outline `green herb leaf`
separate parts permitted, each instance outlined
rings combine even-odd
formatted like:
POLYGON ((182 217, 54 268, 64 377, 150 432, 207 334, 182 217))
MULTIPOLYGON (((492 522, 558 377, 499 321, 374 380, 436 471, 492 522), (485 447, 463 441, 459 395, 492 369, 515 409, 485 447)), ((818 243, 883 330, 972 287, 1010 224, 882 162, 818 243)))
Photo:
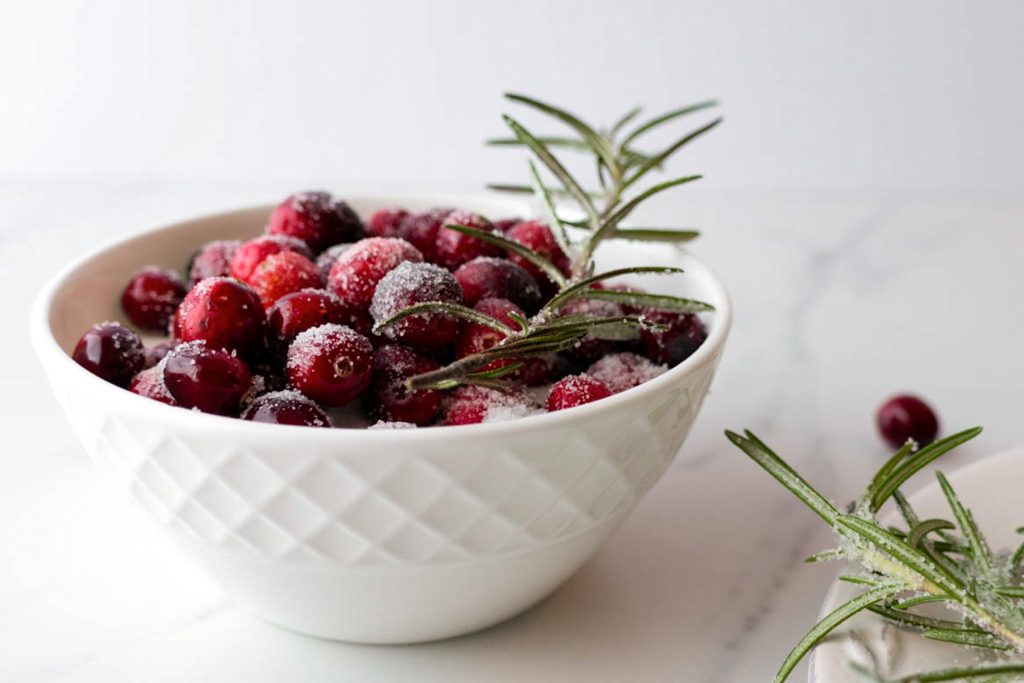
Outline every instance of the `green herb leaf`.
POLYGON ((952 668, 927 672, 923 672, 903 677, 888 679, 878 678, 859 665, 853 665, 854 669, 865 675, 869 676, 879 683, 944 683, 950 681, 959 681, 983 679, 988 679, 990 683, 997 681, 1010 681, 1005 676, 1016 674, 1024 674, 1024 664, 999 664, 980 664, 975 667, 967 668, 952 668))
POLYGON ((574 129, 609 169, 617 166, 617 159, 609 143, 590 126, 571 113, 557 107, 524 95, 513 93, 506 93, 505 97, 510 100, 525 104, 556 118, 574 129))
POLYGON ((907 459, 890 473, 884 481, 880 482, 871 499, 871 511, 876 513, 894 492, 911 477, 927 465, 948 452, 974 438, 982 432, 982 428, 976 427, 952 435, 939 440, 916 452, 913 457, 907 459))
POLYGON ((445 224, 444 227, 469 235, 488 243, 493 244, 521 256, 544 272, 553 282, 564 286, 565 278, 559 270, 548 260, 536 252, 525 246, 496 234, 467 226, 455 224, 445 224))
POLYGON ((721 123, 723 119, 718 118, 678 140, 660 153, 650 157, 638 165, 637 169, 623 182, 623 186, 626 190, 651 170, 658 167, 677 151, 692 141, 713 129, 721 123))
POLYGON ((1011 650, 1011 647, 991 634, 984 632, 944 629, 926 629, 920 634, 925 638, 966 646, 984 648, 1003 651, 1011 650))
POLYGON ((620 239, 632 241, 677 242, 689 242, 700 236, 700 232, 696 230, 644 228, 616 228, 609 239, 620 239))
POLYGON ((718 103, 713 99, 673 110, 652 119, 639 126, 624 139, 621 144, 623 147, 632 142, 645 133, 663 124, 671 121, 683 116, 716 106, 718 103))
POLYGON ((639 292, 612 290, 590 289, 583 288, 574 292, 571 298, 609 301, 630 306, 650 308, 663 311, 669 311, 685 313, 696 313, 714 311, 714 307, 710 304, 700 301, 667 295, 639 292))

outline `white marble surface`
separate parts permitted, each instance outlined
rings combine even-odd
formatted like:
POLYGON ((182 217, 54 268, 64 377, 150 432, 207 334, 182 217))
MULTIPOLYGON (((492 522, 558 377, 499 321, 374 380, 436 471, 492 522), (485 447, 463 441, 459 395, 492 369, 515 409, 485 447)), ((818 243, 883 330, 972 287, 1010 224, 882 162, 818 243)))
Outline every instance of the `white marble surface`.
POLYGON ((56 267, 94 243, 184 216, 272 198, 291 187, 205 187, 135 182, 0 182, 0 309, 5 315, 0 347, 0 681, 542 680, 766 681, 791 645, 813 621, 833 569, 801 564, 802 558, 826 544, 830 535, 810 514, 723 440, 722 429, 752 427, 838 501, 852 497, 885 454, 872 429, 873 408, 890 392, 909 388, 928 396, 951 428, 983 423, 989 430, 957 458, 962 461, 1024 443, 1020 386, 1024 377, 1024 320, 1017 297, 1024 289, 1024 201, 1001 198, 867 196, 823 197, 692 194, 654 207, 650 216, 704 228, 705 237, 694 249, 720 272, 734 294, 737 322, 718 380, 686 447, 671 469, 597 558, 548 600, 515 620, 471 637, 412 647, 353 646, 307 638, 262 623, 225 603, 214 586, 173 554, 134 509, 102 487, 53 403, 28 343, 25 323, 32 293, 56 267))

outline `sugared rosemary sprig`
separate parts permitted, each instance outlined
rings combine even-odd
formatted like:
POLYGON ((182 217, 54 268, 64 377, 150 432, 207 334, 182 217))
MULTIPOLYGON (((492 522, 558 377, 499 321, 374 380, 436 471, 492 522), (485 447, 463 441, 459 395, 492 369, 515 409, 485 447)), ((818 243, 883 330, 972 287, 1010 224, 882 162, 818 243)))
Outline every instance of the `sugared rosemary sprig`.
POLYGON ((567 276, 544 256, 503 236, 461 225, 444 226, 495 245, 532 263, 556 285, 558 291, 534 317, 518 320, 517 330, 472 309, 447 303, 425 302, 405 309, 375 326, 378 335, 405 316, 427 313, 440 313, 491 326, 507 336, 490 349, 461 359, 441 369, 408 379, 410 389, 448 389, 465 383, 499 387, 515 368, 501 372, 480 369, 500 358, 518 360, 566 350, 587 336, 619 339, 637 335, 639 328, 660 328, 642 316, 627 315, 611 318, 560 315, 560 308, 573 299, 597 299, 653 309, 693 313, 713 311, 711 304, 668 295, 593 289, 591 285, 618 276, 634 274, 671 274, 683 272, 677 268, 639 266, 595 274, 594 253, 608 239, 671 242, 687 242, 699 236, 697 230, 654 227, 625 228, 620 226, 643 201, 666 190, 701 179, 700 175, 689 175, 662 182, 632 193, 635 185, 682 148, 719 124, 720 117, 690 132, 657 152, 643 152, 636 147, 651 130, 716 105, 710 100, 668 112, 629 129, 630 123, 640 115, 640 108, 631 110, 607 130, 598 130, 567 111, 532 98, 510 93, 505 97, 555 118, 571 130, 570 136, 536 136, 510 115, 502 116, 513 137, 491 140, 489 144, 525 146, 534 156, 528 161, 529 185, 493 184, 488 187, 501 191, 533 194, 539 201, 554 238, 572 262, 567 276), (586 190, 551 150, 556 148, 593 155, 599 190, 586 190), (584 219, 566 219, 560 213, 554 197, 571 200, 584 219), (554 184, 542 178, 537 162, 554 178, 554 184))
MULTIPOLYGON (((923 637, 968 647, 1024 654, 1024 587, 1021 582, 1024 545, 1012 553, 993 553, 970 513, 941 472, 936 474, 954 519, 920 519, 899 488, 926 465, 980 434, 978 427, 945 438, 919 450, 911 443, 901 449, 878 470, 851 512, 841 512, 754 434, 726 432, 726 437, 834 528, 839 546, 807 559, 812 562, 846 559, 856 571, 839 579, 865 586, 867 590, 835 609, 809 631, 786 657, 774 680, 778 683, 784 681, 803 657, 843 621, 866 609, 905 629, 920 633, 923 637), (875 515, 889 499, 893 499, 905 523, 906 529, 882 526, 875 515), (924 603, 941 603, 950 609, 951 619, 940 619, 918 615, 910 609, 924 603)), ((1013 680, 997 676, 1024 675, 1024 664, 1007 663, 924 673, 896 681, 943 681, 980 679, 1013 680)), ((876 673, 861 671, 872 680, 883 681, 876 673)))

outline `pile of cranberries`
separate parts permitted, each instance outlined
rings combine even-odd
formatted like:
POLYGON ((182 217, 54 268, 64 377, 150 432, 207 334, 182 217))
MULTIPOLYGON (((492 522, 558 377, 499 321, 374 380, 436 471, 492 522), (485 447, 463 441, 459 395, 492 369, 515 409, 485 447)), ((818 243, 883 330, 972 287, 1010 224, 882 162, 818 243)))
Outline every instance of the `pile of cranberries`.
MULTIPOLYGON (((543 255, 568 275, 569 261, 544 223, 511 219, 493 222, 475 213, 440 208, 417 214, 399 208, 376 211, 365 223, 347 204, 322 191, 294 194, 274 209, 264 234, 247 241, 214 241, 200 247, 182 274, 148 265, 129 280, 120 303, 134 330, 161 337, 147 347, 133 329, 113 321, 95 325, 82 336, 72 354, 75 361, 96 375, 140 395, 173 406, 268 423, 330 427, 341 419, 375 428, 471 424, 519 417, 585 404, 637 386, 690 356, 707 336, 697 315, 624 308, 612 302, 573 300, 560 311, 564 314, 624 315, 640 313, 664 325, 664 331, 644 331, 637 340, 617 342, 587 338, 565 353, 525 359, 505 391, 467 385, 450 391, 407 389, 406 379, 499 344, 503 334, 489 326, 434 312, 405 317, 377 337, 372 328, 406 307, 421 302, 450 302, 468 306, 514 328, 516 316, 532 316, 556 291, 556 285, 527 260, 443 225, 453 223, 498 233, 543 255)), ((497 369, 513 361, 497 359, 483 369, 497 369)))

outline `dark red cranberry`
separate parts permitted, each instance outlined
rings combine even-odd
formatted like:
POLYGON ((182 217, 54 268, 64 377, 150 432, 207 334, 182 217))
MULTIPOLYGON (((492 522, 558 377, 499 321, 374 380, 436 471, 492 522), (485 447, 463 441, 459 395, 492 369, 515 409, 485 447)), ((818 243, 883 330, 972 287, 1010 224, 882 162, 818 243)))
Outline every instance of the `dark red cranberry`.
POLYGON ((202 280, 211 277, 221 277, 230 275, 230 261, 236 249, 241 245, 241 241, 233 240, 226 241, 213 241, 202 246, 191 258, 188 269, 190 286, 193 286, 202 280))
MULTIPOLYGON (((615 352, 622 344, 588 335, 579 341, 571 348, 563 352, 565 356, 581 368, 585 368, 607 354, 615 352)), ((573 299, 559 309, 559 314, 563 316, 573 315, 600 318, 612 318, 626 315, 621 306, 613 302, 593 299, 573 299)))
POLYGON ((659 365, 644 357, 634 353, 622 352, 608 355, 600 359, 590 366, 586 372, 589 376, 602 382, 615 394, 637 386, 664 373, 667 368, 663 365, 659 365))
POLYGON ((317 265, 306 257, 294 252, 282 252, 268 257, 258 266, 251 276, 250 283, 262 301, 265 308, 271 307, 277 300, 286 295, 303 289, 320 287, 323 283, 317 265))
POLYGON ((292 385, 306 395, 323 404, 335 406, 347 404, 365 390, 371 381, 373 348, 368 339, 346 326, 328 324, 306 330, 298 335, 291 344, 287 354, 286 371, 292 385))
POLYGON ((154 345, 145 349, 145 360, 144 367, 148 369, 158 364, 174 346, 174 342, 165 341, 154 345))
POLYGON ((662 331, 642 329, 640 333, 639 348, 642 354, 654 362, 674 366, 680 363, 694 353, 707 337, 706 328, 698 316, 693 314, 645 309, 642 315, 652 322, 668 326, 668 330, 662 331))
POLYGON ((517 385, 508 385, 507 392, 478 386, 469 385, 460 387, 447 397, 443 404, 442 424, 451 426, 501 421, 529 416, 540 411, 529 391, 517 385))
POLYGON ((505 235, 511 228, 520 223, 524 219, 518 218, 507 218, 494 221, 495 230, 498 234, 505 235))
POLYGON ((277 300, 268 313, 268 322, 271 335, 281 344, 287 346, 300 332, 329 323, 338 324, 347 324, 351 321, 348 311, 337 297, 326 290, 314 289, 304 289, 287 295, 277 300))
POLYGON ((178 313, 178 332, 180 340, 186 342, 203 340, 213 349, 233 350, 243 355, 251 357, 259 353, 263 348, 265 340, 266 322, 263 306, 258 295, 249 286, 229 278, 208 278, 195 286, 183 300, 178 313))
POLYGON ((135 375, 143 369, 145 360, 144 348, 140 339, 135 333, 118 323, 112 322, 105 322, 92 326, 78 341, 72 353, 73 360, 93 374, 109 382, 122 387, 127 387, 135 375))
POLYGON ((444 227, 445 224, 456 224, 487 232, 494 232, 494 225, 481 215, 463 211, 455 210, 443 218, 442 225, 437 234, 435 262, 451 270, 455 270, 462 264, 481 256, 496 256, 502 251, 496 246, 461 232, 444 227))
POLYGON ((353 246, 354 243, 343 243, 330 247, 319 255, 316 260, 316 264, 320 272, 322 281, 326 283, 332 267, 340 255, 353 246))
POLYGON ((437 363, 416 353, 409 348, 393 344, 380 347, 375 353, 373 361, 373 381, 369 392, 365 395, 367 411, 373 419, 388 422, 410 423, 421 426, 430 425, 439 413, 443 396, 442 392, 435 390, 409 390, 406 384, 408 378, 438 369, 437 363))
MULTIPOLYGON (((378 325, 403 309, 418 303, 429 302, 462 303, 462 288, 450 272, 434 264, 405 262, 387 274, 380 282, 374 294, 370 312, 378 325)), ((452 316, 444 313, 430 312, 409 316, 397 322, 383 332, 387 337, 413 347, 427 349, 440 349, 453 341, 459 330, 459 321, 452 316)))
POLYGON ((272 255, 288 251, 298 253, 308 258, 312 258, 312 253, 304 242, 296 238, 280 235, 263 235, 241 244, 235 251, 230 262, 230 276, 249 284, 257 267, 266 259, 272 255))
POLYGON ((175 272, 150 266, 135 274, 129 281, 122 295, 121 304, 130 321, 139 328, 151 331, 166 331, 174 313, 187 291, 181 277, 175 272))
POLYGON ((422 254, 425 260, 429 262, 436 262, 437 236, 445 217, 453 211, 449 208, 435 208, 425 212, 410 215, 399 225, 399 236, 414 245, 422 254))
POLYGON ((373 213, 367 222, 366 231, 369 235, 380 237, 402 237, 401 227, 410 215, 408 211, 398 208, 393 208, 389 209, 382 209, 373 213))
POLYGON ((931 444, 939 434, 939 424, 936 415, 929 405, 914 395, 897 395, 886 401, 879 409, 877 415, 877 423, 880 434, 892 448, 897 449, 904 445, 911 438, 921 446, 931 444))
POLYGON ((551 389, 546 402, 546 409, 551 412, 581 405, 592 402, 611 396, 612 392, 604 383, 585 374, 566 377, 554 384, 551 389))
POLYGON ((400 264, 407 261, 422 262, 424 257, 413 245, 403 239, 393 238, 368 238, 358 242, 339 256, 331 270, 328 280, 328 288, 352 311, 368 311, 376 288, 381 279, 400 264))
POLYGON ((329 193, 320 191, 298 193, 286 199, 272 212, 267 229, 268 234, 288 235, 303 240, 315 254, 337 244, 356 241, 362 237, 364 231, 362 222, 357 214, 344 201, 336 200, 329 193))
POLYGON ((139 372, 130 384, 129 389, 132 393, 173 406, 178 406, 179 404, 170 393, 164 381, 162 366, 155 366, 139 372))
POLYGON ((509 260, 492 257, 478 257, 461 266, 453 273, 463 289, 465 304, 472 306, 482 299, 489 298, 500 298, 510 300, 526 312, 535 313, 541 304, 541 291, 535 280, 525 269, 509 260))
POLYGON ((263 394, 255 399, 242 413, 242 419, 258 422, 287 425, 318 427, 332 427, 333 425, 328 415, 313 401, 297 391, 287 390, 263 394))
MULTIPOLYGON (((505 334, 489 326, 480 323, 463 321, 455 345, 456 358, 461 358, 488 350, 506 338, 505 334)), ((524 317, 523 310, 508 300, 497 298, 486 298, 481 300, 474 306, 475 310, 490 317, 514 330, 519 329, 518 325, 510 315, 514 313, 524 317)), ((483 371, 495 370, 518 361, 511 359, 496 359, 479 368, 483 371)))
POLYGON ((539 356, 517 359, 523 365, 512 375, 515 379, 530 387, 535 387, 545 385, 551 382, 553 378, 553 372, 554 356, 550 355, 539 356))
POLYGON ((247 365, 239 358, 231 353, 211 347, 200 341, 178 345, 168 354, 162 364, 164 382, 170 394, 182 407, 198 409, 203 412, 231 416, 237 415, 244 399, 252 392, 252 378, 247 365))
MULTIPOLYGON (((537 221, 524 221, 512 227, 505 235, 508 239, 523 245, 536 252, 552 263, 558 270, 567 275, 571 272, 569 258, 558 244, 549 227, 537 221)), ((547 294, 553 293, 554 285, 547 276, 541 270, 518 254, 509 253, 508 258, 528 271, 547 294)))

